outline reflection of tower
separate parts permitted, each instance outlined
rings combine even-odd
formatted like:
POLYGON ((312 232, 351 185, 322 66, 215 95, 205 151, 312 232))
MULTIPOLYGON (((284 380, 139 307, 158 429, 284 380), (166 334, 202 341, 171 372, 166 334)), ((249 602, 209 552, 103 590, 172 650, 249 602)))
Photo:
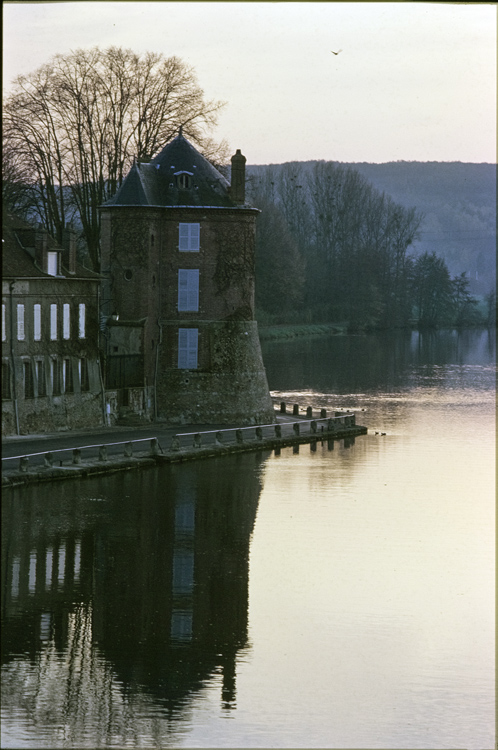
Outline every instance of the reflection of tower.
POLYGON ((83 723, 94 728, 100 739, 111 723, 122 731, 131 715, 134 723, 147 720, 132 707, 141 704, 144 694, 162 713, 169 735, 171 715, 179 718, 190 708, 192 695, 202 690, 208 680, 219 681, 222 673, 221 699, 224 708, 234 707, 237 652, 247 646, 249 544, 260 492, 259 455, 240 455, 78 482, 36 486, 10 491, 2 505, 2 628, 3 708, 15 723, 19 706, 24 705, 34 732, 51 730, 51 721, 64 721, 77 747, 83 723), (50 711, 46 712, 38 696, 50 696, 50 711))

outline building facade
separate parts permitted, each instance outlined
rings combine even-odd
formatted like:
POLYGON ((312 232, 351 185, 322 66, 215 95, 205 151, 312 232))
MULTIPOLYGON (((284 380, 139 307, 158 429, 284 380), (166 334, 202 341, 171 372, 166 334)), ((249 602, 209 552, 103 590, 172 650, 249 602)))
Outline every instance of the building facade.
POLYGON ((254 247, 257 210, 245 203, 245 158, 238 151, 232 159, 232 185, 184 138, 181 131, 151 162, 135 162, 117 194, 101 208, 101 242, 103 283, 103 310, 106 315, 106 389, 117 389, 119 407, 171 423, 228 424, 252 424, 273 421, 273 413, 254 315, 254 247))
POLYGON ((105 417, 103 384, 99 365, 98 346, 98 300, 100 276, 77 264, 75 234, 69 230, 65 233, 64 247, 60 247, 45 230, 35 228, 4 211, 2 253, 2 435, 8 435, 50 432, 102 425, 105 417))

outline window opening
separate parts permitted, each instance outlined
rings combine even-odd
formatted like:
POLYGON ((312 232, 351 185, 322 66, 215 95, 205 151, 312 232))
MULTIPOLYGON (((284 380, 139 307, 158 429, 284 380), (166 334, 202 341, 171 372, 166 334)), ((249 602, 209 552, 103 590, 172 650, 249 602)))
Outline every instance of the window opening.
POLYGON ((7 361, 2 361, 2 399, 10 399, 11 397, 10 369, 10 363, 7 361))
POLYGON ((81 390, 82 392, 89 391, 89 383, 88 364, 87 359, 83 358, 80 361, 80 376, 81 390))
POLYGON ((70 337, 70 306, 67 302, 63 306, 63 338, 67 341, 70 337))
POLYGON ((47 272, 49 275, 56 276, 58 275, 58 252, 47 252, 47 272))
POLYGON ((183 252, 199 252, 200 246, 200 223, 179 223, 179 250, 183 252))
POLYGON ((24 304, 17 304, 17 339, 22 342, 25 338, 24 315, 24 304))
POLYGON ((41 360, 36 361, 36 371, 38 392, 38 396, 41 397, 46 395, 46 388, 45 369, 44 362, 41 360))
POLYGON ((62 382, 61 373, 61 362, 55 358, 51 363, 52 395, 61 395, 61 386, 62 382))
POLYGON ((197 369, 198 363, 198 328, 179 328, 178 351, 178 369, 197 369))
POLYGON ((74 387, 73 374, 71 364, 71 360, 65 358, 63 368, 64 390, 65 393, 74 393, 74 387))
POLYGON ((37 341, 41 340, 41 304, 35 304, 33 309, 34 319, 34 340, 37 341))
POLYGON ((78 334, 80 339, 85 338, 86 314, 86 308, 84 302, 79 305, 79 315, 78 334))
POLYGON ((25 361, 23 364, 24 386, 24 395, 26 399, 30 398, 34 398, 34 388, 33 375, 32 371, 31 362, 25 361))
POLYGON ((179 269, 178 274, 178 311, 198 311, 199 307, 199 269, 194 269, 190 270, 184 269, 179 269))
POLYGON ((57 340, 57 304, 50 304, 50 340, 57 340))

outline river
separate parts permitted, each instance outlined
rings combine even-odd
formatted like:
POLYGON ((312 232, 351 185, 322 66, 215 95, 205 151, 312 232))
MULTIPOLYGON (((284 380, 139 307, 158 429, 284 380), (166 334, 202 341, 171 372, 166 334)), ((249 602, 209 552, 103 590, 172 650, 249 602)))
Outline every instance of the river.
POLYGON ((495 437, 495 336, 487 331, 443 331, 315 338, 265 344, 263 352, 272 394, 280 401, 330 409, 352 408, 369 433, 352 441, 337 441, 273 453, 245 454, 98 478, 8 491, 2 502, 2 748, 186 747, 275 748, 485 749, 494 747, 495 437))

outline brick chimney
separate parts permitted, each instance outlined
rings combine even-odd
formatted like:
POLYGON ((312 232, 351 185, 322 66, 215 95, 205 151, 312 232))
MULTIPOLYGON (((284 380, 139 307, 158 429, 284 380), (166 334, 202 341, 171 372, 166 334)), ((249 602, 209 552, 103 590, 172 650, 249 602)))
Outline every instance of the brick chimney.
POLYGON ((45 229, 36 229, 34 234, 35 263, 46 273, 47 271, 47 255, 48 233, 45 229))
POLYGON ((62 263, 71 275, 76 273, 76 232, 72 229, 67 228, 63 230, 62 243, 63 250, 62 257, 62 263))
POLYGON ((242 155, 240 149, 237 149, 236 153, 231 158, 231 186, 230 193, 232 200, 236 203, 241 204, 245 204, 245 171, 246 157, 242 155))

